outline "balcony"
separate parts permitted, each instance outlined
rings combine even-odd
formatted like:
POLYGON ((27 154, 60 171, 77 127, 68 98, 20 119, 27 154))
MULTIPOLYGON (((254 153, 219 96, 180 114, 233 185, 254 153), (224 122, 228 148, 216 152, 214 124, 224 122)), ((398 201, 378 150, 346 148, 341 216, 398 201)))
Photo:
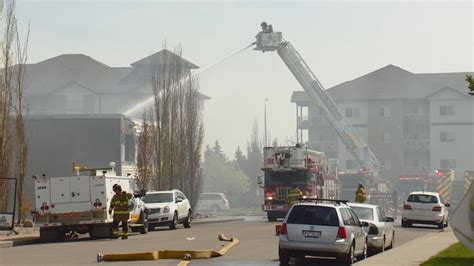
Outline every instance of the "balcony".
POLYGON ((430 150, 430 143, 428 139, 425 139, 421 140, 403 140, 403 150, 406 152, 429 152, 430 150))

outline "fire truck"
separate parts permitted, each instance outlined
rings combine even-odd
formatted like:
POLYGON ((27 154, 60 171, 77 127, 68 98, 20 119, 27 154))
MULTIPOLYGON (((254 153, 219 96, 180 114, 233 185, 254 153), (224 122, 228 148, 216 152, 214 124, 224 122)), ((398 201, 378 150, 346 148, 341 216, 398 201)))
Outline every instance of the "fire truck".
POLYGON ((320 111, 331 125, 348 150, 360 166, 370 172, 374 177, 378 177, 379 161, 360 135, 344 117, 336 104, 302 57, 289 41, 285 40, 281 32, 273 31, 273 27, 265 22, 261 22, 262 30, 256 35, 255 50, 266 52, 276 51, 282 60, 305 91, 312 102, 319 107, 320 111))
POLYGON ((290 189, 294 186, 298 187, 303 193, 303 197, 320 198, 326 197, 335 198, 338 193, 338 186, 337 175, 329 175, 328 170, 329 166, 324 153, 322 152, 310 150, 298 144, 294 146, 264 147, 263 151, 264 157, 264 166, 262 170, 264 173, 264 182, 260 177, 258 182, 264 190, 264 201, 263 210, 267 212, 268 221, 274 221, 279 218, 284 218, 290 207, 288 196, 290 189))

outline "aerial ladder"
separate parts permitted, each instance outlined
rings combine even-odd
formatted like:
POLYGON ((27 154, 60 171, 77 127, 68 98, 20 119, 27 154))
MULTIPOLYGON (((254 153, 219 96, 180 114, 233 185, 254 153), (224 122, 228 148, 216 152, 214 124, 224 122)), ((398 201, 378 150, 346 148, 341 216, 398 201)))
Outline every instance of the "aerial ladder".
POLYGON ((263 22, 261 25, 263 30, 256 35, 256 46, 253 50, 259 50, 263 52, 270 51, 276 51, 297 80, 316 105, 320 108, 322 113, 333 127, 348 150, 360 166, 375 177, 378 177, 379 161, 358 133, 345 119, 332 98, 330 96, 301 56, 289 41, 284 40, 281 32, 274 32, 272 26, 263 22))

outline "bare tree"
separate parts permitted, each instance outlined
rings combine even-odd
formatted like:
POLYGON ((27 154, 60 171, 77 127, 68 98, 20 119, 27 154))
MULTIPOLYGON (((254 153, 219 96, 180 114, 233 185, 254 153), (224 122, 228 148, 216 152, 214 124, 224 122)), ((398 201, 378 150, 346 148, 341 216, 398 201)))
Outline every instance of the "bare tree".
POLYGON ((140 189, 149 190, 151 187, 151 182, 154 174, 153 167, 153 157, 152 134, 152 125, 149 120, 147 116, 147 112, 145 110, 143 117, 143 122, 140 134, 139 133, 138 142, 137 167, 137 176, 138 184, 140 189))
POLYGON ((155 189, 170 189, 177 188, 181 190, 188 196, 193 207, 196 203, 202 187, 201 154, 203 135, 203 128, 199 102, 199 91, 198 79, 183 66, 181 55, 181 49, 177 47, 174 54, 166 50, 158 55, 152 67, 152 75, 154 99, 154 120, 152 145, 154 154, 154 169, 156 173, 153 185, 155 189))
MULTIPOLYGON (((17 193, 19 210, 18 222, 22 221, 26 212, 24 205, 30 205, 26 201, 24 190, 24 180, 26 168, 27 144, 26 144, 24 124, 24 115, 25 109, 23 96, 27 56, 27 49, 29 34, 29 29, 23 44, 20 40, 17 21, 15 13, 16 5, 16 0, 5 1, 6 15, 3 38, 2 49, 2 71, 0 95, 0 177, 4 178, 13 176, 17 177, 18 186, 17 193)), ((11 194, 10 187, 4 182, 0 184, 0 193, 6 197, 11 194)), ((7 208, 10 198, 4 198, 0 204, 3 209, 7 208)))

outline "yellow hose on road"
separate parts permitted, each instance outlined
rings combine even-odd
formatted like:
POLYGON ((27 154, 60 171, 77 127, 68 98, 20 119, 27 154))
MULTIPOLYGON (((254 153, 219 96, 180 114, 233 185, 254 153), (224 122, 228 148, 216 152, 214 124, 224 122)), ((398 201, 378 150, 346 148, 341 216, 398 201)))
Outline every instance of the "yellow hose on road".
POLYGON ((223 246, 220 250, 216 251, 204 251, 182 250, 167 250, 138 253, 114 254, 105 254, 97 253, 97 262, 106 261, 126 261, 147 260, 170 259, 183 259, 183 261, 177 265, 183 266, 187 265, 191 259, 207 259, 215 257, 219 257, 224 255, 233 247, 241 242, 237 239, 232 237, 230 238, 226 237, 222 234, 219 234, 218 239, 221 241, 225 241, 230 242, 223 246))

